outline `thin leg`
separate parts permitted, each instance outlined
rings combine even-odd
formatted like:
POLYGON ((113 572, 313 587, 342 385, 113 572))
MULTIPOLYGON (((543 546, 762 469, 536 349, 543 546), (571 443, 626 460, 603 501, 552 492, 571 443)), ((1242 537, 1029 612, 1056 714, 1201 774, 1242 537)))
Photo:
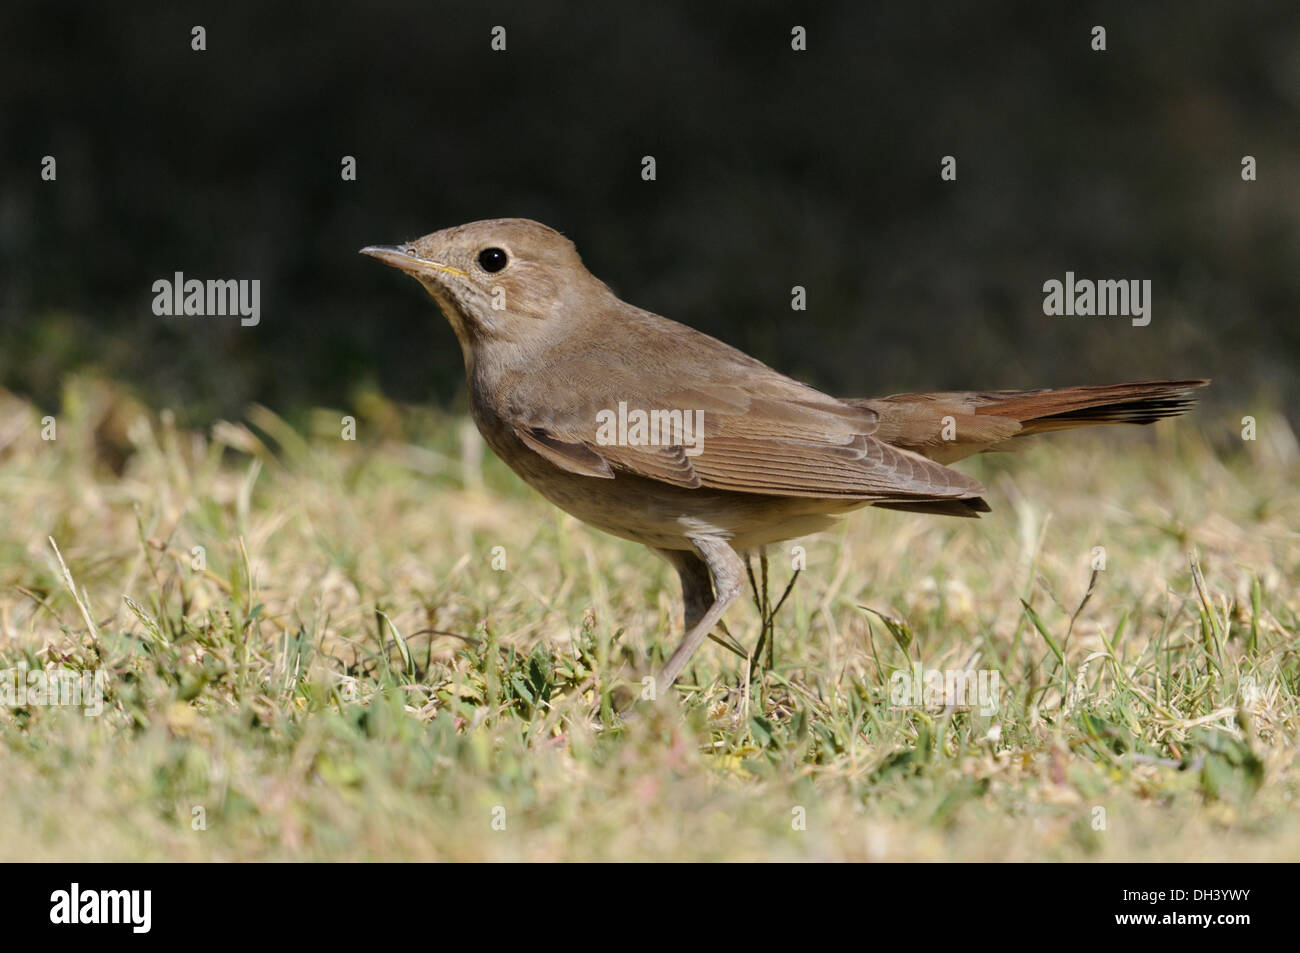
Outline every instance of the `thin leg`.
MULTIPOLYGON (((661 550, 654 551, 672 565, 678 572, 684 603, 683 632, 688 632, 700 621, 714 601, 714 592, 711 577, 706 563, 696 552, 683 550, 661 550)), ((749 654, 731 634, 723 621, 719 620, 708 637, 743 660, 748 660, 749 654)))
POLYGON ((715 599, 711 579, 706 563, 694 551, 678 550, 657 550, 658 553, 676 569, 680 581, 684 604, 684 631, 689 632, 703 617, 715 599))
POLYGON ((719 622, 726 609, 740 594, 746 566, 728 542, 715 537, 702 537, 691 539, 700 559, 669 560, 679 567, 685 603, 686 634, 657 677, 657 690, 662 695, 673 684, 702 642, 719 622), (701 563, 707 574, 701 573, 698 567, 701 563))

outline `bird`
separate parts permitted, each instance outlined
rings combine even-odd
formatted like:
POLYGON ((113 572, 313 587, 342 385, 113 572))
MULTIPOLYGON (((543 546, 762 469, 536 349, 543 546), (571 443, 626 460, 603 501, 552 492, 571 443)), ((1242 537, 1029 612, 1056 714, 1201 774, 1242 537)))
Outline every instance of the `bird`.
POLYGON ((1033 435, 1099 424, 1147 424, 1188 411, 1204 378, 1019 390, 953 391, 844 399, 824 393, 701 331, 626 303, 585 268, 573 242, 549 226, 523 218, 501 218, 453 226, 401 244, 364 246, 361 252, 418 279, 449 322, 462 349, 472 417, 487 444, 519 477, 559 508, 601 531, 646 545, 675 568, 682 588, 684 636, 655 676, 655 691, 665 694, 741 592, 746 553, 827 529, 851 511, 870 506, 934 515, 977 517, 990 510, 982 484, 949 464, 978 453, 1011 449, 1033 435))

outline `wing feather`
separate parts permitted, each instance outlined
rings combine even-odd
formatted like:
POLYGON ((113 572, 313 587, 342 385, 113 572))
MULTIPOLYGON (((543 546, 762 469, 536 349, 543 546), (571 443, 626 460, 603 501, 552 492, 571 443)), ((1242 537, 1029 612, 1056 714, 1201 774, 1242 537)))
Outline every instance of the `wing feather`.
POLYGON ((978 498, 984 488, 974 479, 879 438, 880 416, 876 408, 843 402, 785 376, 713 338, 646 312, 619 313, 620 334, 590 334, 579 350, 549 353, 546 367, 532 367, 509 382, 505 417, 526 445, 555 464, 578 474, 603 477, 626 473, 688 489, 706 488, 778 496, 911 502, 978 498), (598 414, 622 406, 628 411, 701 411, 704 431, 698 444, 688 441, 665 445, 625 445, 598 440, 598 414))

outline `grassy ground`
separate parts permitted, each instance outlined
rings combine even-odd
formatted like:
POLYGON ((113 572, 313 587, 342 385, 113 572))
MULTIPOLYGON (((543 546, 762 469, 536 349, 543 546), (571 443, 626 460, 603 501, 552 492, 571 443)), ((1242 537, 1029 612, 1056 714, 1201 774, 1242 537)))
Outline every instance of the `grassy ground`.
MULTIPOLYGON (((1260 415, 1256 442, 1239 441, 1240 420, 1206 412, 1147 431, 1045 438, 1031 450, 963 465, 986 482, 994 512, 977 522, 867 510, 835 532, 805 540, 806 568, 776 622, 774 667, 745 684, 745 662, 711 642, 698 655, 678 698, 622 727, 607 716, 610 690, 671 650, 680 633, 679 591, 668 567, 641 548, 592 531, 546 505, 480 446, 464 422, 362 400, 355 441, 342 440, 340 413, 318 412, 302 434, 262 409, 201 435, 145 418, 112 387, 73 381, 53 441, 41 440, 41 412, 0 392, 0 669, 55 667, 105 672, 104 713, 35 704, 0 707, 0 858, 9 859, 1297 859, 1300 721, 1300 469, 1294 439, 1279 418, 1260 415), (897 707, 890 677, 919 661, 928 669, 996 671, 1001 690, 996 711, 897 707)), ((738 604, 728 616, 731 633, 752 647, 760 629, 755 606, 738 604)), ((792 574, 789 549, 770 550, 773 599, 792 574)))

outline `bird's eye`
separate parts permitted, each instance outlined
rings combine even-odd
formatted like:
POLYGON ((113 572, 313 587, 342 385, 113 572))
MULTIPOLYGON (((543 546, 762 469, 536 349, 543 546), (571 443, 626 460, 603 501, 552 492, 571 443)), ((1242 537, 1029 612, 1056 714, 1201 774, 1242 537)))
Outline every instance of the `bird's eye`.
POLYGON ((486 272, 493 273, 500 271, 507 265, 508 257, 505 251, 498 247, 489 247, 479 253, 478 262, 481 268, 486 272))

